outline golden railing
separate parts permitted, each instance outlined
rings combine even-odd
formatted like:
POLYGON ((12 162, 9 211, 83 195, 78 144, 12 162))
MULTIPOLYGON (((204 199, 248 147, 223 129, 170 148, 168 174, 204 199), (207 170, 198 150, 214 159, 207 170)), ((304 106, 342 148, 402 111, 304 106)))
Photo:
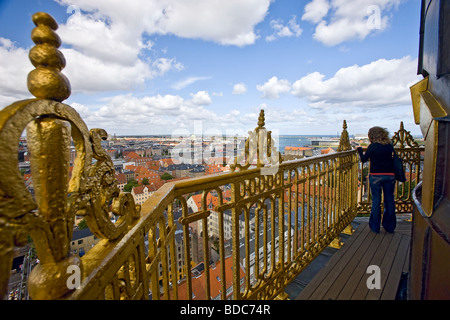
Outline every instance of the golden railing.
POLYGON ((360 182, 358 177, 359 155, 351 148, 345 123, 337 153, 287 162, 283 162, 265 125, 264 112, 260 114, 257 128, 249 133, 244 152, 235 159, 232 172, 165 184, 141 206, 136 205, 130 193, 119 193, 111 159, 102 148, 100 141, 108 136, 102 129, 88 129, 76 110, 61 102, 70 95, 70 83, 60 72, 66 63, 58 49, 61 41, 55 32, 57 25, 53 18, 42 12, 32 16, 36 26, 31 36, 36 45, 30 52, 30 59, 37 68, 30 73, 28 81, 29 90, 37 99, 18 101, 0 111, 0 258, 0 295, 6 292, 14 247, 25 245, 30 234, 40 262, 32 271, 28 280, 28 289, 32 299, 270 299, 285 298, 284 288, 325 248, 351 223, 357 213, 360 182), (75 216, 85 216, 88 227, 101 240, 81 258, 69 251, 75 216), (28 193, 18 169, 17 148, 21 134, 26 129, 35 194, 28 193), (69 146, 72 140, 76 149, 76 160, 69 180, 69 146), (201 194, 201 206, 193 211, 190 203, 194 194, 201 194), (115 215, 118 222, 111 222, 111 215, 115 215))
MULTIPOLYGON (((190 298, 194 294, 196 299, 213 299, 217 292, 212 292, 211 283, 218 281, 209 277, 210 261, 208 246, 210 238, 208 225, 213 214, 218 218, 219 233, 220 299, 227 299, 231 291, 227 286, 225 263, 226 258, 225 243, 231 240, 232 276, 232 299, 272 299, 283 293, 285 286, 351 222, 356 214, 356 154, 352 151, 323 157, 280 164, 275 174, 263 175, 261 168, 256 168, 175 183, 162 188, 142 206, 142 211, 148 216, 144 230, 149 230, 149 252, 146 268, 150 281, 150 288, 153 298, 168 298, 168 291, 171 299, 190 298), (180 200, 182 209, 179 221, 183 228, 184 254, 184 270, 191 270, 191 238, 189 230, 195 228, 194 223, 201 221, 204 273, 205 280, 204 297, 193 291, 191 272, 184 274, 180 284, 176 281, 169 282, 168 256, 174 257, 174 200, 180 200), (202 207, 196 212, 188 213, 186 198, 191 193, 202 193, 202 207), (227 214, 231 215, 232 237, 226 240, 225 231, 227 214), (218 197, 218 204, 212 208, 208 207, 207 198, 212 192, 218 197), (163 281, 160 287, 158 276, 158 264, 162 262, 163 281), (228 201, 224 196, 224 190, 232 190, 228 201), (181 293, 179 289, 181 285, 188 291, 181 293), (153 236, 159 233, 160 239, 153 236), (240 231, 241 220, 243 225, 240 231)), ((176 259, 171 259, 173 274, 171 280, 180 279, 176 259)))

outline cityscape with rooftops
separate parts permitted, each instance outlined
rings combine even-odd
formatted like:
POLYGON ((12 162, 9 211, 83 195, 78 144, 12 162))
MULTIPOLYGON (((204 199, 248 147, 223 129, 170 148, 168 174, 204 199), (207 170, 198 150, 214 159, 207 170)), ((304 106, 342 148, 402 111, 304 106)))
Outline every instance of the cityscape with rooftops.
MULTIPOLYGON (((230 172, 230 165, 236 156, 244 151, 246 138, 236 136, 229 139, 206 136, 197 137, 143 136, 122 136, 110 135, 101 145, 111 158, 116 172, 116 178, 120 192, 130 192, 136 204, 141 205, 166 183, 223 173, 230 172), (186 155, 180 157, 180 151, 186 155)), ((339 145, 339 137, 331 136, 290 136, 277 137, 276 144, 282 152, 282 156, 286 161, 335 153, 339 145)), ((192 272, 196 275, 193 279, 193 299, 204 299, 204 281, 201 277, 204 271, 203 256, 202 221, 191 225, 193 241, 192 254, 192 272)), ((71 247, 72 253, 82 257, 101 239, 94 236, 86 227, 86 222, 82 216, 77 216, 71 247)), ((206 204, 212 213, 208 218, 208 232, 213 241, 209 242, 209 255, 213 265, 220 265, 217 242, 219 236, 218 213, 213 210, 218 204, 218 195, 210 192, 206 199, 206 204)), ((19 167, 28 191, 34 195, 34 190, 26 138, 22 136, 19 146, 19 167)), ((224 223, 225 247, 227 258, 224 262, 229 266, 231 254, 231 212, 225 211, 224 223)), ((178 235, 176 239, 180 280, 185 278, 183 245, 182 226, 177 222, 178 235)), ((196 192, 185 197, 190 212, 199 212, 202 207, 202 192, 196 192)), ((18 252, 14 261, 13 269, 20 271, 29 255, 29 251, 24 249, 18 252)), ((350 140, 352 147, 367 146, 369 142, 366 134, 352 136, 350 140)), ((223 202, 231 201, 231 193, 229 187, 222 192, 223 202)), ((76 157, 75 149, 72 145, 70 156, 71 161, 70 172, 72 172, 73 162, 76 157)), ((175 207, 175 221, 181 217, 181 207, 175 207)), ((240 225, 240 237, 244 237, 244 221, 242 215, 240 225)), ((220 298, 219 289, 212 289, 215 293, 214 297, 220 298)), ((216 275, 212 282, 220 281, 220 275, 216 275)), ((416 142, 423 144, 421 137, 417 137, 416 142)), ((227 297, 231 296, 232 290, 228 289, 227 297)), ((111 213, 111 219, 115 222, 116 217, 111 213)), ((162 264, 159 272, 162 280, 162 264)), ((242 262, 246 262, 244 256, 242 262)), ((34 264, 32 259, 29 263, 34 264)))

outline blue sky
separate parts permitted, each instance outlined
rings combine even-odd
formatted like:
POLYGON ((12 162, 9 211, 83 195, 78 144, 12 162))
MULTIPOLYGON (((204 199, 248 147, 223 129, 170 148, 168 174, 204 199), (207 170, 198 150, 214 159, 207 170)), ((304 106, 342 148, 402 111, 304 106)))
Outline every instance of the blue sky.
POLYGON ((267 128, 277 134, 335 134, 342 131, 342 121, 346 118, 350 134, 366 133, 369 128, 376 125, 385 127, 392 133, 398 130, 401 120, 412 134, 420 134, 419 127, 414 124, 409 87, 422 78, 416 74, 419 38, 420 0, 309 0, 301 1, 273 0, 196 0, 134 0, 122 1, 100 0, 0 0, 0 107, 31 96, 26 87, 26 74, 33 69, 26 52, 33 46, 29 36, 33 26, 30 15, 42 10, 52 15, 60 25, 57 31, 63 42, 61 49, 68 63, 63 72, 71 81, 72 95, 64 102, 77 110, 90 128, 104 128, 110 134, 176 134, 190 132, 212 134, 244 134, 256 126, 259 109, 265 109, 267 128))

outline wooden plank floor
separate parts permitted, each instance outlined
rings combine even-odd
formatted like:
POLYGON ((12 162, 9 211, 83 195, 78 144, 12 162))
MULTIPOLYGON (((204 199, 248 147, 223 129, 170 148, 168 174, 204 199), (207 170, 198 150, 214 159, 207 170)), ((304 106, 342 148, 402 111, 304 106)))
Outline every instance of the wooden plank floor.
POLYGON ((299 295, 295 300, 394 300, 396 295, 402 273, 407 272, 409 264, 409 254, 410 236, 408 231, 400 225, 394 234, 387 233, 382 229, 379 234, 372 233, 366 221, 358 226, 355 232, 331 258, 299 295), (380 289, 375 288, 369 289, 367 283, 377 283, 374 271, 367 270, 369 266, 379 266, 380 274, 379 278, 380 289))

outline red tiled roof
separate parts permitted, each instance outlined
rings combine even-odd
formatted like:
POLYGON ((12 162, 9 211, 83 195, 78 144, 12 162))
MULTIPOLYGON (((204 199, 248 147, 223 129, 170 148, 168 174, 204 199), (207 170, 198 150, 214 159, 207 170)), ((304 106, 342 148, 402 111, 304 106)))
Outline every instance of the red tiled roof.
POLYGON ((220 173, 222 172, 221 166, 219 165, 206 165, 205 168, 205 173, 209 175, 209 174, 220 173))
POLYGON ((161 159, 160 161, 161 165, 163 163, 168 166, 169 165, 175 164, 174 163, 172 158, 167 158, 165 159, 161 159))
POLYGON ((140 158, 140 156, 134 152, 131 152, 133 151, 127 153, 123 156, 130 159, 140 158))
POLYGON ((132 191, 135 195, 142 194, 144 191, 145 186, 135 186, 137 187, 133 187, 132 190, 132 191))
POLYGON ((300 151, 311 150, 311 148, 307 147, 285 147, 285 150, 300 151))
POLYGON ((124 183, 126 184, 127 183, 127 179, 125 174, 123 173, 118 174, 116 176, 116 180, 117 180, 119 184, 124 184, 124 183))
MULTIPOLYGON (((211 203, 213 208, 219 204, 219 201, 217 197, 212 195, 213 194, 208 193, 206 197, 206 204, 208 207, 211 203)), ((199 211, 202 207, 201 200, 202 202, 202 194, 197 194, 199 195, 193 195, 192 197, 199 211)), ((205 207, 204 209, 206 209, 205 207)))
POLYGON ((333 153, 336 151, 332 148, 331 147, 321 150, 321 154, 326 154, 333 153))
POLYGON ((150 192, 158 190, 163 184, 164 186, 165 181, 164 181, 160 179, 157 181, 149 181, 149 185, 146 185, 150 188, 149 189, 150 192))
MULTIPOLYGON (((212 299, 220 295, 222 289, 222 285, 225 280, 225 290, 233 285, 232 284, 233 273, 232 266, 232 256, 225 258, 225 279, 221 279, 221 262, 219 261, 215 262, 215 264, 211 265, 209 269, 210 279, 210 295, 212 299)), ((192 284, 193 300, 206 300, 206 288, 205 286, 206 278, 204 270, 199 276, 192 275, 192 284)), ((178 300, 187 300, 188 295, 187 290, 187 286, 186 281, 184 281, 178 285, 178 300)), ((245 274, 244 270, 240 266, 240 279, 244 278, 245 274)), ((228 297, 232 295, 232 292, 229 292, 228 297)), ((170 294, 173 295, 172 289, 170 294)))

